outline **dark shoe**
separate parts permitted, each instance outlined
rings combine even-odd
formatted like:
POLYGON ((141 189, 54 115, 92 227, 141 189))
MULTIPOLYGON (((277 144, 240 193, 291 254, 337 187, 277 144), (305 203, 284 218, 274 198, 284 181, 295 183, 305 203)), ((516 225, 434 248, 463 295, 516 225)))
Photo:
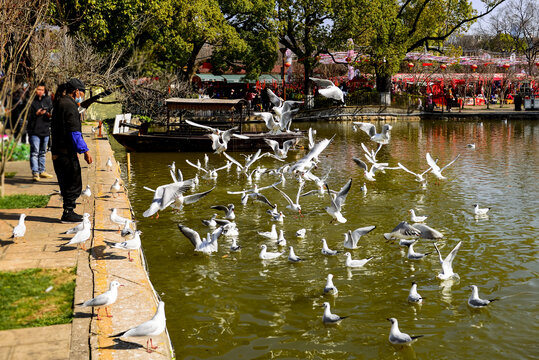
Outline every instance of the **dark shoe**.
POLYGON ((78 223, 82 222, 83 218, 82 216, 76 213, 72 210, 64 210, 63 214, 61 218, 61 222, 64 223, 78 223))

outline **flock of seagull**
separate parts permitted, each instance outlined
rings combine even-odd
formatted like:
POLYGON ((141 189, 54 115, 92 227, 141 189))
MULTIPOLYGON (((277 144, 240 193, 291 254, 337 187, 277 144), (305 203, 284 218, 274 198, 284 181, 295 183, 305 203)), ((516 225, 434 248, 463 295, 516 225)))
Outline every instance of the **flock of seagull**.
MULTIPOLYGON (((266 142, 271 152, 260 149, 253 154, 243 155, 245 159, 241 161, 227 153, 227 144, 232 136, 240 137, 234 128, 224 131, 189 121, 190 125, 204 128, 209 131, 215 153, 222 154, 226 162, 218 168, 210 168, 208 155, 194 163, 186 159, 187 164, 196 169, 197 173, 193 179, 184 179, 182 172, 174 163, 168 166, 172 182, 153 189, 144 187, 155 194, 143 216, 158 218, 160 212, 170 207, 178 211, 211 194, 215 187, 203 192, 186 195, 187 191, 196 191, 201 178, 216 181, 221 170, 232 171, 232 167, 253 187, 237 191, 228 191, 228 194, 240 195, 240 203, 244 205, 251 201, 267 208, 268 220, 275 222, 269 231, 259 231, 258 235, 270 242, 260 246, 259 258, 263 261, 275 261, 287 253, 281 249, 288 245, 288 260, 293 263, 304 261, 287 242, 283 230, 277 231, 276 223, 283 223, 286 216, 303 217, 301 200, 306 196, 320 196, 319 204, 326 203, 324 209, 329 216, 330 222, 347 223, 343 210, 352 187, 352 178, 337 190, 330 189, 328 182, 331 169, 324 175, 316 175, 321 154, 332 143, 333 138, 315 141, 316 133, 312 128, 308 130, 308 152, 299 160, 286 163, 289 151, 298 147, 295 140, 285 141, 282 145, 268 138, 266 142), (273 170, 255 164, 265 156, 280 162, 273 170), (286 202, 286 213, 279 209, 277 203, 269 200, 267 194, 272 191, 286 202), (293 194, 288 194, 280 188, 290 180, 298 182, 298 190, 293 194), (275 182, 260 188, 256 182, 263 176, 275 176, 275 182), (267 251, 270 244, 280 251, 267 251)), ((363 158, 354 157, 353 161, 363 170, 365 181, 376 181, 376 173, 401 170, 413 175, 416 181, 426 186, 429 172, 440 181, 447 178, 441 173, 459 159, 460 154, 441 168, 430 153, 426 153, 426 169, 417 174, 399 162, 396 167, 377 160, 377 156, 381 148, 391 141, 391 125, 385 123, 379 133, 372 123, 355 122, 351 125, 355 131, 361 130, 367 134, 370 140, 378 145, 376 150, 370 149, 362 142, 363 158)), ((417 253, 413 246, 421 239, 433 240, 434 249, 438 255, 441 271, 437 276, 442 282, 460 278, 453 270, 453 263, 463 242, 458 242, 444 259, 435 241, 444 237, 442 233, 424 224, 428 217, 418 215, 410 208, 411 222, 402 221, 390 232, 382 234, 387 242, 394 241, 408 248, 407 258, 417 262, 432 252, 417 253)), ((194 251, 209 255, 219 252, 219 238, 224 237, 230 239, 230 252, 241 251, 242 245, 238 243, 239 228, 236 221, 235 204, 218 204, 210 207, 223 215, 219 217, 216 213, 201 222, 210 230, 204 236, 184 224, 178 224, 179 231, 193 244, 194 251)), ((277 134, 290 131, 291 119, 296 110, 296 102, 284 101, 271 93, 270 99, 274 105, 272 112, 256 114, 264 119, 269 134, 277 134)), ((111 209, 110 220, 121 228, 122 242, 105 242, 112 248, 128 251, 128 260, 132 262, 131 252, 141 248, 141 231, 131 229, 132 221, 118 215, 116 209, 111 209)), ((147 350, 155 349, 151 337, 162 333, 166 326, 164 303, 160 302, 157 311, 152 319, 136 327, 112 336, 148 336, 147 350)), ((97 307, 97 319, 100 319, 99 308, 105 307, 106 315, 110 317, 107 307, 117 300, 118 288, 122 286, 118 281, 111 281, 109 291, 78 305, 97 307)), ((85 213, 82 222, 65 233, 74 235, 67 245, 84 244, 91 236, 90 214, 85 213)), ((342 248, 353 250, 361 247, 361 237, 375 230, 376 226, 372 225, 346 231, 342 248)), ((391 323, 389 343, 399 345, 409 344, 423 335, 411 336, 400 331, 397 318, 387 318, 391 323)), ((467 304, 473 308, 482 308, 499 299, 480 299, 477 286, 471 285, 471 293, 467 304)), ((332 313, 329 302, 324 302, 323 324, 338 324, 347 317, 332 313)), ((365 266, 374 258, 353 259, 351 252, 345 252, 345 263, 348 268, 360 268, 365 266)), ((420 304, 424 301, 417 289, 418 285, 414 281, 409 292, 408 301, 413 304, 420 304)), ((328 296, 336 296, 338 292, 330 272, 322 293, 328 296)), ((326 239, 321 238, 321 255, 326 256, 336 256, 344 251, 329 249, 326 239)), ((19 223, 13 230, 13 238, 23 237, 26 229, 24 223, 25 214, 21 214, 19 223)), ((487 217, 489 208, 481 208, 475 203, 474 214, 478 217, 487 217)), ((117 178, 110 190, 113 197, 121 190, 120 182, 117 178)), ((306 229, 300 229, 295 233, 298 238, 306 237, 306 229)), ((91 197, 89 185, 83 192, 83 197, 91 197)), ((112 163, 110 157, 105 166, 111 171, 112 163)), ((366 195, 367 187, 365 182, 360 190, 366 195)), ((336 91, 327 84, 331 91, 336 91)))

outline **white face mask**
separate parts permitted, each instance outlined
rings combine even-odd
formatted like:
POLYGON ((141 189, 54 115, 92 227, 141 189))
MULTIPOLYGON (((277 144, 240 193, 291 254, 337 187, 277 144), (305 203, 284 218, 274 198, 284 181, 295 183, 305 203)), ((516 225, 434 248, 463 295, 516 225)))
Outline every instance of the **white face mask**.
POLYGON ((76 99, 75 97, 75 101, 78 103, 81 103, 83 101, 82 97, 78 97, 76 99))

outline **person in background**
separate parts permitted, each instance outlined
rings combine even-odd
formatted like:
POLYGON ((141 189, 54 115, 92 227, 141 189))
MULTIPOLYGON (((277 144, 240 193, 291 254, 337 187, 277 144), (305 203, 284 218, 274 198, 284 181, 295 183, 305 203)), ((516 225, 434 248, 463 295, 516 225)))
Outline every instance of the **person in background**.
POLYGON ((27 124, 27 132, 29 137, 30 149, 30 165, 34 181, 39 181, 43 178, 51 178, 54 177, 45 171, 45 156, 47 151, 50 133, 51 122, 52 102, 49 96, 45 94, 45 85, 41 83, 35 88, 35 96, 30 107, 27 124))
POLYGON ((80 196, 82 189, 81 169, 78 157, 78 154, 84 154, 84 158, 89 165, 93 162, 88 148, 82 137, 81 130, 81 122, 78 108, 77 101, 82 102, 82 95, 85 90, 84 84, 78 79, 75 78, 68 81, 66 84, 60 85, 56 95, 51 124, 52 145, 51 148, 54 169, 57 176, 61 194, 63 198, 63 205, 64 211, 61 218, 62 223, 73 223, 82 221, 82 216, 74 212, 76 205, 76 199, 80 196), (65 92, 64 96, 60 95, 65 92))

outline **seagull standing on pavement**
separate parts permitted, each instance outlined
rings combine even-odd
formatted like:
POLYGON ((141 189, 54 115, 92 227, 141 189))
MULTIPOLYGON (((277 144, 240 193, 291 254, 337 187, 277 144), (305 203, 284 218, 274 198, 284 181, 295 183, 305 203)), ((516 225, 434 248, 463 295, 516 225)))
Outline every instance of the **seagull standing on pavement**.
POLYGON ((68 245, 81 244, 82 250, 86 250, 83 243, 90 239, 91 235, 91 226, 88 220, 88 222, 83 221, 83 226, 81 230, 77 232, 73 238, 65 245, 68 245))
POLYGON ((13 228, 13 230, 11 238, 13 239, 21 237, 24 237, 26 230, 25 219, 26 215, 25 214, 21 214, 19 218, 18 224, 13 228))
POLYGON ((88 307, 89 306, 93 307, 97 307, 97 320, 101 320, 100 316, 99 311, 101 307, 105 307, 106 315, 108 317, 112 317, 108 311, 108 306, 113 304, 117 300, 118 292, 118 288, 121 286, 125 286, 116 281, 112 281, 109 286, 109 290, 101 294, 94 298, 83 303, 77 305, 84 307, 88 307))
POLYGON ((153 346, 152 336, 156 336, 162 333, 166 328, 166 319, 164 309, 164 302, 160 301, 156 312, 152 319, 126 331, 110 336, 113 337, 150 337, 147 341, 147 352, 151 352, 157 348, 157 346, 153 346))
POLYGON ((113 164, 110 156, 109 155, 107 162, 106 161, 106 166, 108 170, 108 171, 112 171, 112 168, 113 164))
POLYGON ((121 190, 120 181, 119 179, 116 179, 114 183, 112 184, 110 188, 110 192, 111 192, 113 197, 117 197, 117 193, 121 190))
POLYGON ((128 258, 129 262, 131 262, 135 259, 131 259, 130 252, 135 250, 139 250, 141 246, 141 242, 140 235, 142 233, 140 230, 136 230, 134 234, 132 239, 121 242, 120 243, 105 241, 106 244, 114 248, 128 251, 128 258))
POLYGON ((88 201, 92 194, 91 190, 90 185, 87 185, 85 189, 82 191, 81 196, 87 201, 88 201))

